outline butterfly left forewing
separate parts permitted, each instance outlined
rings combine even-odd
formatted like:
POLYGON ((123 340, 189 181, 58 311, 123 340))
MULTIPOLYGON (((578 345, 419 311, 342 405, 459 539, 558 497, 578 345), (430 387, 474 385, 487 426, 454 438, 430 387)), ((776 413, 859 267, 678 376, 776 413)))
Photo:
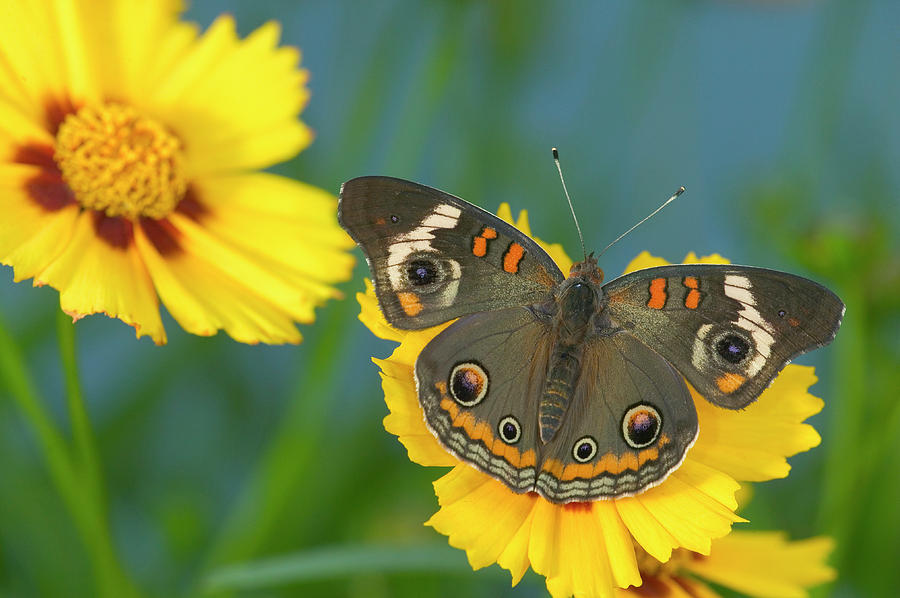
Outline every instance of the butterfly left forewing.
POLYGON ((564 277, 550 257, 530 238, 495 216, 456 197, 416 183, 388 177, 359 177, 342 185, 338 213, 339 221, 363 250, 373 274, 375 289, 382 310, 389 323, 400 329, 419 329, 435 325, 466 314, 540 302, 564 277))
POLYGON ((831 342, 839 327, 845 307, 839 298, 826 288, 805 278, 771 270, 743 266, 698 264, 656 267, 631 273, 604 285, 605 310, 611 326, 621 328, 654 349, 670 361, 705 398, 722 407, 740 409, 754 401, 786 364, 798 355, 831 342))

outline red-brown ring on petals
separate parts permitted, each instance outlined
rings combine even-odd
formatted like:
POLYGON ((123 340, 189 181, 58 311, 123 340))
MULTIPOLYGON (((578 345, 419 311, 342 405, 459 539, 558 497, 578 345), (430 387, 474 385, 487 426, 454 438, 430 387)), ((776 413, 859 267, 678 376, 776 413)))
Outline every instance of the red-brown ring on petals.
POLYGON ((589 502, 569 502, 563 504, 563 508, 569 511, 578 512, 587 512, 591 510, 593 503, 589 502))
POLYGON ((206 207, 200 200, 195 188, 189 184, 184 196, 177 205, 176 211, 197 222, 210 211, 206 207))
POLYGON ((105 241, 110 246, 117 249, 127 249, 132 242, 134 233, 132 222, 126 218, 118 217, 111 217, 102 212, 94 211, 92 214, 95 231, 98 237, 105 241))
POLYGON ((51 212, 60 210, 67 206, 76 202, 74 195, 59 175, 45 171, 35 175, 24 182, 24 189, 29 198, 46 211, 51 212))
POLYGON ((44 103, 44 109, 45 121, 48 131, 55 136, 68 115, 77 113, 81 106, 75 104, 70 97, 65 96, 58 98, 48 98, 44 103))
POLYGON ((37 166, 54 173, 61 174, 59 169, 54 159, 54 149, 52 145, 40 143, 28 143, 17 148, 12 157, 13 163, 37 166))
POLYGON ((30 199, 45 210, 51 212, 56 211, 76 202, 74 195, 64 181, 60 172, 53 158, 53 147, 47 144, 35 143, 30 143, 18 147, 13 154, 12 163, 41 167, 41 171, 24 181, 24 190, 30 199))
POLYGON ((158 220, 147 218, 141 218, 140 223, 142 230, 160 255, 164 257, 174 255, 183 251, 179 238, 181 234, 169 220, 165 219, 158 220))

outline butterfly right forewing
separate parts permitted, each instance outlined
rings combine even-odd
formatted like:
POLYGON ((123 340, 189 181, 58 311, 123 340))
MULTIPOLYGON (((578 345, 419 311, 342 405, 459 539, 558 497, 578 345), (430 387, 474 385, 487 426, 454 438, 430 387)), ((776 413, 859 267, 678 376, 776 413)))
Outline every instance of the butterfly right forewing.
POLYGON ((736 409, 745 407, 757 398, 784 366, 796 356, 831 342, 839 328, 844 311, 844 303, 828 289, 803 277, 767 269, 733 265, 685 264, 645 269, 623 276, 603 286, 607 302, 605 309, 612 325, 621 328, 657 351, 676 367, 705 398, 719 406, 736 409))

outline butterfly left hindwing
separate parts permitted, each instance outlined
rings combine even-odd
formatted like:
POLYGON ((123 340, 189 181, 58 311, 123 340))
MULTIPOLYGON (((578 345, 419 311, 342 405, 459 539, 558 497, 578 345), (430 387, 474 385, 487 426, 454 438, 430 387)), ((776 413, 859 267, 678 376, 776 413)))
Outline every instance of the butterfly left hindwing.
POLYGON ((527 308, 517 307, 466 316, 453 323, 428 343, 416 361, 415 374, 418 394, 428 426, 442 444, 458 457, 502 481, 517 492, 526 492, 534 489, 539 445, 534 407, 539 400, 545 378, 552 340, 547 322, 540 320, 527 308))

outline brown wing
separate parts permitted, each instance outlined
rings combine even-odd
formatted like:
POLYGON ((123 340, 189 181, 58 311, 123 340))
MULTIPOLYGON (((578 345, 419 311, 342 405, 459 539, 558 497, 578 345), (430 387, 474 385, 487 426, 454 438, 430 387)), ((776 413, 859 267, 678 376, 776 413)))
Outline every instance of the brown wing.
POLYGON ((845 307, 836 295, 826 288, 805 278, 767 269, 728 265, 675 265, 641 270, 616 279, 603 287, 607 304, 605 308, 612 325, 628 332, 658 352, 674 365, 703 396, 717 405, 733 409, 743 408, 757 398, 782 368, 797 355, 830 343, 839 328, 845 307))
POLYGON ((581 373, 561 425, 553 438, 541 451, 536 488, 541 495, 554 502, 586 501, 633 495, 662 482, 682 461, 698 432, 697 416, 693 401, 682 377, 663 357, 630 335, 621 332, 588 340, 581 357, 581 373))
POLYGON ((416 183, 387 177, 361 177, 346 182, 342 187, 338 211, 339 221, 363 250, 373 275, 376 293, 385 316, 392 325, 404 329, 418 329, 432 326, 466 314, 540 302, 564 277, 553 261, 531 238, 495 216, 459 198, 416 183))

